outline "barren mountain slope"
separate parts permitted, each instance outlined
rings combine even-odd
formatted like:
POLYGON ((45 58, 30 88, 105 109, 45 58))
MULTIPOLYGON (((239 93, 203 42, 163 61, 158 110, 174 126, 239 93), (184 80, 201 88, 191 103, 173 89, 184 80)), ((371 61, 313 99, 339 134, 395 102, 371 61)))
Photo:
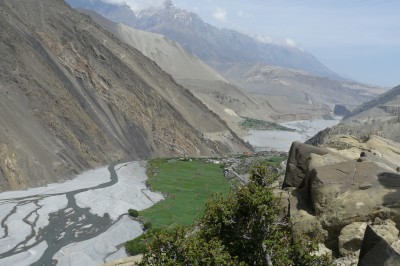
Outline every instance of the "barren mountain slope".
MULTIPOLYGON (((235 86, 245 90, 246 94, 256 101, 269 115, 268 119, 272 118, 278 121, 319 118, 333 111, 335 104, 341 104, 347 106, 359 105, 383 92, 380 88, 345 80, 327 68, 312 55, 296 47, 261 42, 256 39, 232 30, 220 29, 206 23, 196 14, 175 6, 172 1, 165 1, 164 7, 133 11, 126 4, 114 5, 98 0, 89 1, 85 0, 67 0, 74 6, 94 10, 111 20, 151 32, 160 33, 177 42, 188 51, 194 54, 216 69, 235 86), (272 79, 268 77, 271 73, 270 69, 274 72, 272 79)), ((240 102, 235 102, 235 98, 227 96, 222 103, 234 103, 233 106, 239 107, 246 106, 249 112, 248 104, 244 105, 240 102)), ((193 91, 202 91, 197 84, 183 84, 193 91)), ((203 103, 210 100, 206 98, 202 98, 203 103)), ((157 62, 162 62, 146 54, 157 62)), ((252 116, 251 112, 244 116, 252 116)), ((220 84, 213 85, 218 88, 220 84)))
POLYGON ((67 0, 75 7, 79 7, 93 10, 110 19, 136 28, 156 33, 160 33, 177 42, 187 50, 194 54, 219 71, 223 71, 230 68, 230 64, 234 64, 240 62, 248 62, 255 63, 262 62, 266 64, 305 70, 314 74, 338 78, 338 75, 331 71, 314 57, 314 56, 295 47, 270 43, 261 42, 254 38, 236 31, 227 29, 221 29, 204 22, 197 14, 175 6, 172 1, 168 0, 164 2, 164 7, 158 8, 150 8, 134 12, 125 4, 121 2, 117 5, 109 4, 112 1, 90 0, 67 0))
POLYGON ((247 150, 244 145, 215 114, 211 112, 187 90, 175 83, 171 76, 160 69, 157 65, 135 49, 125 44, 93 23, 90 18, 77 12, 60 0, 42 0, 20 1, 5 0, 0 2, 0 112, 0 190, 15 189, 50 182, 89 168, 124 159, 141 159, 157 155, 200 155, 247 150), (219 136, 212 141, 201 137, 215 134, 219 136))
POLYGON ((238 123, 243 120, 243 117, 250 117, 265 120, 270 120, 268 114, 274 113, 265 102, 249 95, 233 85, 213 69, 198 58, 188 52, 175 42, 162 35, 135 29, 125 25, 115 23, 103 17, 94 11, 79 9, 78 11, 85 13, 91 16, 94 21, 107 30, 126 43, 134 47, 153 60, 165 71, 172 75, 177 82, 187 88, 208 107, 220 116, 236 132, 241 132, 238 123))
POLYGON ((345 121, 349 122, 353 120, 359 121, 376 120, 386 120, 400 115, 400 85, 394 88, 363 104, 346 117, 345 121))
POLYGON ((310 144, 317 145, 324 143, 341 142, 332 141, 337 135, 346 134, 354 136, 360 140, 365 141, 369 139, 374 135, 380 136, 400 143, 400 86, 397 86, 389 91, 380 95, 372 100, 361 105, 343 119, 340 124, 320 132, 311 139, 309 141, 310 144))
POLYGON ((285 68, 267 65, 261 63, 257 64, 244 64, 236 64, 230 69, 223 73, 228 78, 242 87, 245 91, 262 99, 268 99, 275 112, 272 116, 275 120, 310 119, 314 117, 320 117, 324 114, 329 114, 334 108, 335 104, 358 105, 375 97, 386 90, 376 86, 368 85, 352 81, 341 81, 332 79, 325 77, 316 76, 304 71, 285 68))

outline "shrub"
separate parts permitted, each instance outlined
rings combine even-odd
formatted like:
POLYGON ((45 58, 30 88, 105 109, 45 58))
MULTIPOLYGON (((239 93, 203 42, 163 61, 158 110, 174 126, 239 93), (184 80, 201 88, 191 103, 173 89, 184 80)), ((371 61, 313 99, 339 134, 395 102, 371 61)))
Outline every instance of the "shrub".
POLYGON ((139 211, 138 211, 134 209, 130 209, 129 208, 128 213, 131 217, 138 217, 139 215, 139 211))
POLYGON ((146 245, 150 242, 154 241, 154 239, 155 235, 160 234, 162 230, 160 229, 149 229, 143 234, 132 240, 126 242, 125 244, 125 248, 128 254, 132 256, 138 255, 139 254, 143 254, 146 250, 146 245))
POLYGON ((144 225, 144 229, 147 230, 152 228, 152 223, 148 221, 149 222, 145 222, 144 225))
POLYGON ((139 237, 125 243, 125 247, 128 253, 133 256, 144 253, 146 249, 146 243, 143 239, 143 237, 139 237))

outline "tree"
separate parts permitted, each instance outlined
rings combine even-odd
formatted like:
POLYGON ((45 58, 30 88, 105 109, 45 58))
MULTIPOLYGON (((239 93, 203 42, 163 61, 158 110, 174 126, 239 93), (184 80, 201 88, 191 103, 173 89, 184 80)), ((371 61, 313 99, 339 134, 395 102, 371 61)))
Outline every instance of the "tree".
POLYGON ((179 226, 170 231, 165 230, 154 234, 153 240, 149 243, 141 261, 139 265, 229 265, 240 265, 238 261, 229 254, 222 245, 220 240, 216 238, 209 240, 204 239, 198 233, 193 233, 191 228, 179 226))

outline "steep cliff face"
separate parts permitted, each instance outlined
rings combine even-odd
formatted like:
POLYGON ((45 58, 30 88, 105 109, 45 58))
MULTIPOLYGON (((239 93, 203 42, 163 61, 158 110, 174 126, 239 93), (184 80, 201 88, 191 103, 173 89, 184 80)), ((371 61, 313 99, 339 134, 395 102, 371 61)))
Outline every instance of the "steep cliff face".
POLYGON ((176 84, 170 75, 164 72, 152 61, 136 50, 124 44, 92 22, 90 18, 77 12, 60 0, 6 1, 0 1, 0 106, 0 190, 16 189, 51 182, 83 170, 122 159, 144 159, 152 156, 197 155, 242 151, 248 149, 215 114, 211 112, 187 90, 176 84), (226 132, 225 138, 215 142, 201 138, 205 133, 226 132))

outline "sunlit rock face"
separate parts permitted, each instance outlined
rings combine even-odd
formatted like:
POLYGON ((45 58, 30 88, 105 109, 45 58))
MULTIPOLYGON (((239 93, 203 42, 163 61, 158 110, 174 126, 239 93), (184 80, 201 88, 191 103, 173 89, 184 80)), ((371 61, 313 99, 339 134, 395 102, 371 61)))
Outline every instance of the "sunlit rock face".
POLYGON ((323 148, 300 143, 293 143, 289 155, 284 183, 285 190, 289 193, 290 213, 292 228, 297 236, 307 236, 318 240, 326 245, 337 257, 346 256, 348 261, 357 260, 360 248, 364 238, 364 232, 368 224, 385 236, 389 244, 395 245, 398 240, 398 231, 396 231, 400 224, 400 175, 397 171, 399 145, 380 137, 373 137, 365 142, 358 142, 354 137, 338 135, 336 140, 325 144, 323 148))

